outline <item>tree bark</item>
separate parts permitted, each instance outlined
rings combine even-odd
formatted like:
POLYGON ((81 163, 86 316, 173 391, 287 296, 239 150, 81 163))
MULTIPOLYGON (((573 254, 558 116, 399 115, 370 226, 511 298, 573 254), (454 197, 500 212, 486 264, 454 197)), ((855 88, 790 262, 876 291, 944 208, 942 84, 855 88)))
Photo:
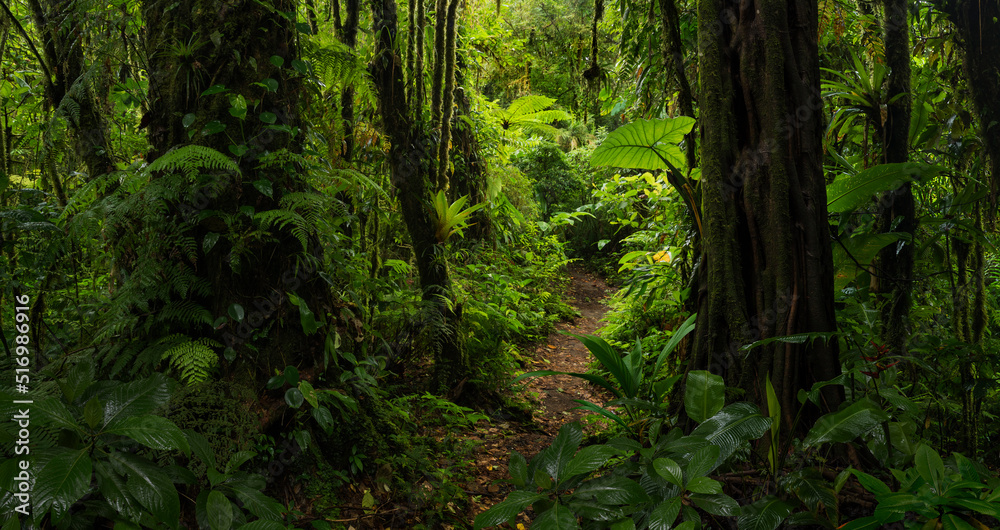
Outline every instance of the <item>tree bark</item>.
MULTIPOLYGON (((398 18, 395 0, 370 0, 373 14, 373 29, 376 37, 374 58, 369 68, 376 88, 383 127, 391 143, 389 155, 390 176, 412 244, 425 303, 429 310, 424 316, 424 343, 432 348, 435 358, 434 391, 455 391, 468 376, 470 368, 460 331, 461 310, 454 301, 443 243, 437 239, 436 221, 430 208, 430 184, 436 175, 434 163, 437 150, 423 124, 415 117, 421 110, 418 101, 411 110, 404 86, 403 62, 395 47, 398 31, 398 18)), ((432 94, 436 99, 440 108, 440 94, 432 94)), ((440 17, 445 13, 439 10, 436 15, 440 17)))
MULTIPOLYGON (((765 405, 765 378, 770 378, 782 406, 784 432, 791 434, 799 390, 840 373, 836 340, 796 344, 774 342, 743 353, 739 348, 758 339, 802 333, 835 331, 832 253, 827 219, 825 182, 822 167, 822 124, 817 41, 817 3, 813 0, 757 0, 743 3, 733 0, 704 0, 699 3, 699 30, 703 241, 697 294, 698 320, 689 369, 708 369, 723 376, 729 385, 745 389, 750 400, 765 405)), ((842 400, 842 392, 830 386, 823 394, 822 410, 835 410, 842 400)), ((801 433, 808 420, 797 426, 801 433)))
MULTIPOLYGON (((35 24, 43 39, 42 53, 46 62, 40 66, 50 82, 44 83, 46 98, 57 114, 65 118, 73 132, 72 143, 75 156, 84 164, 90 179, 105 174, 115 169, 110 156, 110 147, 106 137, 106 124, 95 103, 87 76, 87 66, 83 51, 81 35, 87 33, 82 12, 71 2, 48 0, 29 0, 35 24)), ((59 202, 65 206, 67 199, 57 175, 53 175, 53 183, 59 202)))
MULTIPOLYGON (((884 42, 886 63, 888 67, 888 98, 896 100, 888 104, 883 133, 884 163, 900 163, 908 161, 909 136, 911 108, 910 89, 910 48, 907 0, 884 0, 884 42)), ((914 243, 910 241, 887 246, 880 254, 880 276, 877 283, 879 292, 883 295, 880 308, 883 341, 889 348, 890 355, 902 355, 906 353, 909 334, 910 297, 913 285, 914 243)), ((902 232, 913 236, 916 228, 915 207, 911 184, 907 183, 899 188, 885 193, 881 204, 890 205, 879 212, 879 223, 883 232, 902 232)))
POLYGON ((316 230, 309 231, 305 250, 289 228, 270 227, 264 237, 248 236, 256 227, 240 212, 278 210, 281 199, 291 192, 313 192, 293 162, 261 163, 276 153, 298 153, 300 79, 289 65, 297 57, 295 24, 278 13, 294 12, 295 4, 289 0, 224 2, 217 0, 144 0, 144 15, 148 27, 149 87, 151 103, 147 117, 151 151, 146 157, 151 162, 176 146, 194 143, 235 155, 242 175, 218 175, 186 204, 172 204, 176 218, 198 244, 196 259, 176 263, 211 283, 211 295, 199 301, 215 318, 226 317, 232 304, 240 304, 248 315, 241 323, 231 319, 217 329, 181 330, 192 336, 208 336, 236 350, 237 358, 229 368, 229 374, 249 374, 257 380, 272 375, 273 369, 312 360, 322 346, 322 336, 307 337, 300 324, 299 310, 289 302, 286 293, 298 293, 320 321, 332 305, 331 294, 315 269, 322 261, 316 230), (229 112, 237 95, 245 99, 247 112, 243 119, 229 112), (223 236, 206 252, 204 242, 211 233, 223 236), (203 129, 215 123, 225 127, 223 132, 206 135, 203 129), (226 91, 202 96, 205 89, 221 85, 226 91), (272 189, 270 196, 260 190, 262 181, 272 189), (240 249, 232 239, 242 240, 240 249))
POLYGON ((994 221, 1000 189, 1000 108, 997 104, 1000 99, 1000 62, 996 61, 1000 54, 1000 3, 995 1, 965 0, 935 0, 934 4, 947 14, 958 30, 960 44, 965 52, 964 68, 985 147, 990 159, 990 187, 991 207, 987 212, 989 222, 994 221))

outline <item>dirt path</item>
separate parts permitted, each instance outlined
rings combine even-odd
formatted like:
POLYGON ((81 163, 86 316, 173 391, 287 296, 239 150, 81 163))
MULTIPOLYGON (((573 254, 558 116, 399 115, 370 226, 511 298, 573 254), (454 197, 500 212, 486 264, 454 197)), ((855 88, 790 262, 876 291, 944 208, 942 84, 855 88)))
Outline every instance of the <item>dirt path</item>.
MULTIPOLYGON (((538 404, 533 414, 534 426, 502 422, 495 422, 479 431, 478 438, 483 441, 476 454, 477 466, 482 472, 474 481, 468 484, 467 490, 482 495, 476 514, 503 500, 512 488, 503 482, 509 479, 507 470, 510 452, 515 450, 530 459, 549 444, 564 424, 579 420, 589 414, 579 410, 571 410, 578 406, 574 399, 583 399, 602 405, 611 397, 580 378, 559 375, 529 379, 526 383, 526 390, 538 404)), ((601 325, 600 320, 609 309, 602 301, 613 292, 601 278, 580 268, 570 266, 569 273, 571 281, 567 294, 569 303, 579 311, 581 316, 570 322, 558 323, 546 341, 535 346, 533 363, 525 371, 548 370, 583 373, 587 371, 592 358, 585 346, 573 337, 559 333, 594 334, 601 325)))

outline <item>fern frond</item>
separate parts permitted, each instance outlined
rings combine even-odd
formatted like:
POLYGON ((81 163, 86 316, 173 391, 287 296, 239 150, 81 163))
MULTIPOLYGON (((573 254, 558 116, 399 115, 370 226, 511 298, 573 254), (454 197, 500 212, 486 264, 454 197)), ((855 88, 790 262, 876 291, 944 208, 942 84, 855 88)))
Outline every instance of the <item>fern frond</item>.
POLYGON ((304 251, 308 248, 308 237, 307 222, 302 216, 295 212, 287 209, 275 209, 261 212, 254 214, 254 219, 260 223, 261 228, 266 229, 275 226, 282 228, 292 225, 292 230, 293 234, 300 242, 304 251))
POLYGON ((204 146, 192 145, 186 145, 167 152, 151 163, 146 169, 146 173, 165 172, 175 172, 180 171, 184 173, 188 179, 193 179, 199 170, 228 171, 240 173, 239 165, 229 157, 216 150, 204 146))
MULTIPOLYGON (((168 360, 172 368, 178 372, 182 381, 189 385, 195 384, 206 381, 210 378, 212 372, 218 363, 218 355, 212 348, 221 348, 221 344, 213 340, 205 338, 200 338, 193 340, 185 340, 175 345, 162 354, 162 359, 168 360)), ((177 335, 173 335, 160 342, 176 341, 177 335)))

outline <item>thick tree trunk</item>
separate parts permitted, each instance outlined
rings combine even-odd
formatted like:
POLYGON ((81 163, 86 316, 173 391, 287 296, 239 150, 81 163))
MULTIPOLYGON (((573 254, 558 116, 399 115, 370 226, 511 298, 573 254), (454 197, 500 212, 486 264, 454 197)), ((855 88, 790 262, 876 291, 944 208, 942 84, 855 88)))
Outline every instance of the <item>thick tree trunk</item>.
MULTIPOLYGON (((455 390, 469 375, 469 366, 460 331, 460 308, 455 305, 443 244, 437 238, 436 222, 430 208, 430 184, 435 178, 434 162, 437 148, 419 120, 419 101, 411 110, 404 87, 403 62, 396 52, 395 44, 398 32, 397 6, 394 0, 371 0, 376 42, 374 57, 370 70, 378 94, 379 110, 385 130, 391 141, 389 159, 391 178, 412 243, 425 302, 430 309, 423 322, 426 340, 422 341, 433 349, 435 358, 435 390, 455 390)), ((436 16, 444 16, 443 11, 437 11, 436 16)))
MULTIPOLYGON (((883 131, 884 163, 900 163, 908 161, 909 133, 911 108, 910 89, 910 48, 907 0, 884 0, 884 40, 886 63, 890 72, 888 79, 889 98, 896 100, 888 105, 883 131)), ((883 295, 880 308, 883 341, 890 349, 890 355, 903 355, 908 349, 910 297, 913 285, 914 245, 912 241, 887 246, 880 254, 878 289, 883 295)), ((916 228, 915 205, 911 185, 907 183, 897 189, 887 192, 880 203, 890 205, 880 211, 879 222, 883 232, 902 232, 913 236, 916 228)))
MULTIPOLYGON (((759 0, 741 3, 734 0, 704 0, 699 3, 699 30, 703 241, 697 302, 699 315, 690 369, 708 369, 725 377, 729 385, 746 389, 748 400, 765 404, 765 379, 769 377, 781 401, 786 433, 798 408, 797 391, 840 373, 836 341, 804 344, 772 343, 743 353, 739 347, 760 339, 809 332, 833 332, 836 328, 833 301, 833 271, 822 161, 822 125, 817 42, 817 6, 815 0, 759 0)), ((823 410, 836 409, 843 397, 832 387, 823 394, 823 410)))
POLYGON ((958 29, 961 45, 965 52, 964 68, 985 146, 990 159, 991 208, 987 212, 988 220, 995 220, 995 213, 1000 192, 1000 105, 996 105, 1000 98, 1000 63, 997 59, 1000 55, 1000 2, 993 0, 935 0, 934 4, 947 14, 958 29))
POLYGON ((278 15, 296 10, 291 0, 222 2, 217 0, 145 0, 143 13, 147 24, 151 106, 146 117, 152 150, 147 157, 151 162, 174 147, 193 143, 208 146, 226 154, 235 154, 242 175, 218 175, 186 204, 173 204, 179 221, 190 222, 187 234, 198 243, 196 261, 179 263, 210 283, 211 295, 199 301, 215 318, 226 317, 233 303, 243 307, 247 316, 241 323, 231 319, 215 330, 182 330, 193 336, 208 336, 236 350, 237 357, 229 372, 247 374, 259 379, 288 364, 296 364, 320 350, 323 337, 311 341, 303 332, 297 308, 289 302, 286 293, 297 293, 320 320, 332 306, 331 297, 316 269, 322 261, 315 231, 309 230, 305 252, 290 228, 271 226, 262 238, 249 235, 255 228, 244 214, 278 209, 281 198, 292 192, 311 192, 293 161, 264 163, 267 157, 283 152, 296 153, 299 120, 296 115, 301 87, 291 61, 297 58, 294 22, 278 15), (236 104, 241 95, 247 111, 241 120, 236 104), (223 92, 201 95, 210 87, 224 87, 223 92), (207 237, 218 238, 214 246, 204 244, 207 237), (222 132, 209 132, 224 126, 222 132), (261 190, 271 188, 270 196, 261 190))

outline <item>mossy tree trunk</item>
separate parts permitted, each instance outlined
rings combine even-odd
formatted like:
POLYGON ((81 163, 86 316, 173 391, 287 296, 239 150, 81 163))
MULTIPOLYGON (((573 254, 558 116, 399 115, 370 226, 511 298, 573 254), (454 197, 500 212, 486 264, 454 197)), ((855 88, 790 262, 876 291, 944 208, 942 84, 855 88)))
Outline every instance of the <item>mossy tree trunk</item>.
POLYGON ((934 4, 947 14, 958 30, 959 42, 965 52, 964 68, 980 130, 990 161, 991 208, 987 211, 989 219, 994 220, 998 197, 1000 197, 1000 107, 997 103, 1000 99, 1000 53, 1000 3, 993 0, 934 0, 934 4))
MULTIPOLYGON (((411 241, 417 265, 424 301, 430 309, 423 321, 425 341, 433 350, 435 363, 434 387, 436 391, 456 391, 468 376, 470 368, 460 331, 461 312, 454 299, 446 258, 446 248, 437 235, 437 221, 430 206, 432 183, 442 184, 438 163, 447 163, 447 158, 439 160, 439 144, 433 141, 427 126, 420 118, 422 111, 420 101, 408 99, 404 84, 404 78, 422 83, 421 71, 404 76, 402 59, 396 51, 398 32, 398 14, 395 0, 371 0, 374 33, 376 38, 374 57, 369 69, 377 92, 382 125, 391 143, 389 154, 390 176, 411 241)), ((447 98, 437 91, 454 89, 454 80, 449 81, 445 74, 447 70, 439 54, 435 68, 435 90, 433 94, 432 116, 449 119, 450 109, 442 109, 447 98)), ((456 11, 452 9, 438 9, 434 16, 444 17, 446 12, 453 18, 456 11)), ((448 31, 448 26, 455 27, 452 20, 438 23, 439 31, 448 31)), ((442 35, 436 50, 446 49, 447 35, 442 35)), ((421 90, 415 89, 410 93, 419 94, 421 90)))
MULTIPOLYGON (((739 347, 760 339, 809 332, 835 331, 832 254, 827 217, 825 184, 822 169, 822 124, 817 42, 817 7, 816 0, 757 0, 742 3, 732 0, 704 0, 699 3, 700 108, 703 234, 696 303, 699 315, 689 369, 707 369, 724 377, 728 385, 745 389, 747 399, 766 407, 765 378, 770 378, 780 400, 787 434, 799 405, 796 392, 840 373, 836 341, 795 344, 773 342, 744 353, 739 347)), ((837 409, 842 394, 830 387, 823 395, 822 410, 837 409)))
POLYGON ((309 231, 305 250, 289 225, 282 229, 273 224, 260 235, 250 214, 278 209, 282 198, 293 192, 312 192, 295 160, 302 134, 297 114, 302 84, 292 62, 297 56, 294 14, 297 5, 289 0, 224 2, 219 0, 145 0, 143 14, 148 28, 147 49, 151 106, 145 119, 152 148, 147 158, 152 161, 178 145, 201 144, 236 158, 241 175, 219 175, 190 195, 188 203, 171 205, 197 245, 196 259, 180 259, 176 266, 187 268, 211 284, 211 295, 199 301, 215 319, 226 317, 225 323, 212 329, 185 330, 189 335, 210 337, 234 349, 237 355, 228 372, 258 379, 273 374, 274 369, 307 361, 322 348, 322 336, 307 337, 300 324, 299 309, 290 303, 287 293, 297 293, 321 321, 332 306, 331 294, 318 274, 322 259, 316 230, 309 231), (242 305, 246 316, 240 323, 228 317, 232 305, 242 305), (202 95, 209 87, 221 87, 224 91, 202 95), (245 103, 245 116, 239 116, 240 97, 245 103), (217 239, 214 245, 206 244, 207 238, 217 239))
MULTIPOLYGON (((39 53, 40 67, 45 77, 43 81, 45 96, 52 109, 66 120, 72 133, 73 152, 83 165, 91 179, 115 170, 106 133, 107 125, 95 102, 93 84, 101 75, 88 71, 92 66, 88 65, 83 52, 83 37, 89 30, 86 26, 86 13, 72 2, 49 0, 29 0, 29 4, 36 27, 41 35, 40 50, 31 45, 39 53)), ((51 173, 51 180, 58 202, 65 206, 67 199, 59 173, 51 173)))
MULTIPOLYGON (((887 107, 885 124, 881 127, 883 135, 884 163, 900 163, 908 161, 909 135, 911 107, 910 92, 910 48, 907 0, 884 0, 883 27, 886 65, 889 71, 888 82, 888 97, 891 102, 887 107)), ((882 338, 891 355, 903 355, 907 350, 914 262, 914 246, 913 241, 889 245, 880 254, 877 285, 881 297, 880 316, 882 328, 882 338)), ((912 237, 916 229, 915 204, 910 182, 897 189, 887 192, 880 204, 889 205, 879 211, 879 221, 882 231, 907 233, 912 237)))

